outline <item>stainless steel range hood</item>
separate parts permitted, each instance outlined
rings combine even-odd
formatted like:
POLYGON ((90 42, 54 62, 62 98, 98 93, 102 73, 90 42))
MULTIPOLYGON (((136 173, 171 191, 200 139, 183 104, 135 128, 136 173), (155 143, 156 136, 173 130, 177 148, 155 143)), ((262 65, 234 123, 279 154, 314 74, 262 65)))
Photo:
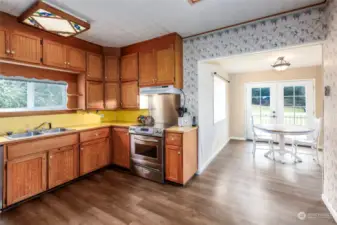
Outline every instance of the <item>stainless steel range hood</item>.
POLYGON ((147 95, 164 94, 183 94, 183 92, 179 89, 175 88, 173 85, 169 85, 167 86, 160 86, 148 87, 140 88, 140 94, 143 95, 147 95))

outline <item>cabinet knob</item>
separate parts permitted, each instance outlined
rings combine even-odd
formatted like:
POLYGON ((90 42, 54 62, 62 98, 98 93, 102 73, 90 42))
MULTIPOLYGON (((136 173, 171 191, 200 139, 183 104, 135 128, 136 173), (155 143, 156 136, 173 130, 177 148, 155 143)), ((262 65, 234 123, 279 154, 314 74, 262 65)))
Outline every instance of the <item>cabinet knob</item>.
POLYGON ((88 77, 90 77, 90 74, 87 74, 88 77))
POLYGON ((65 65, 67 65, 67 62, 64 62, 65 65))
POLYGON ((85 148, 81 148, 79 149, 83 151, 84 149, 85 148))
POLYGON ((15 52, 14 49, 13 51, 12 49, 11 54, 13 54, 14 56, 15 52))
POLYGON ((95 136, 98 136, 98 133, 96 133, 95 136))
POLYGON ((7 54, 10 54, 11 52, 8 48, 6 51, 7 54))
POLYGON ((181 152, 178 152, 178 155, 181 155, 181 152))
POLYGON ((48 158, 52 159, 54 157, 51 156, 48 158))
POLYGON ((70 65, 70 62, 68 62, 68 65, 70 65))

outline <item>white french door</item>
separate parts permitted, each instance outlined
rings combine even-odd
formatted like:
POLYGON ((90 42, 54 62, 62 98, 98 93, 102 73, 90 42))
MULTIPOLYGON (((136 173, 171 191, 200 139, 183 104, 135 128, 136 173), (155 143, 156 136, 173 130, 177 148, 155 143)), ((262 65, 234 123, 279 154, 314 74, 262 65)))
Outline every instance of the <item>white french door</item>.
POLYGON ((285 81, 265 83, 252 83, 246 84, 246 139, 252 139, 252 128, 251 117, 253 116, 254 120, 254 124, 283 124, 296 125, 311 126, 313 125, 314 111, 314 83, 311 79, 307 81, 285 81))

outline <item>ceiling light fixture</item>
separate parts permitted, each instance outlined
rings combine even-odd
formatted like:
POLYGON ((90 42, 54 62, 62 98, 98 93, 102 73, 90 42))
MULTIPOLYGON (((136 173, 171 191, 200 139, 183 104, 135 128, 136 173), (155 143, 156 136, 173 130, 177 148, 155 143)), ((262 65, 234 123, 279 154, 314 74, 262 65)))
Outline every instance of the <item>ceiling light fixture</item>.
POLYGON ((192 5, 201 1, 202 0, 188 0, 188 2, 192 5))
POLYGON ((90 28, 90 24, 72 15, 50 5, 42 1, 38 1, 19 16, 18 20, 23 23, 45 31, 49 32, 65 37, 74 36, 78 34, 88 30, 90 28))
POLYGON ((274 70, 279 71, 285 71, 291 64, 283 59, 286 57, 278 57, 277 61, 272 65, 270 66, 272 66, 274 70))

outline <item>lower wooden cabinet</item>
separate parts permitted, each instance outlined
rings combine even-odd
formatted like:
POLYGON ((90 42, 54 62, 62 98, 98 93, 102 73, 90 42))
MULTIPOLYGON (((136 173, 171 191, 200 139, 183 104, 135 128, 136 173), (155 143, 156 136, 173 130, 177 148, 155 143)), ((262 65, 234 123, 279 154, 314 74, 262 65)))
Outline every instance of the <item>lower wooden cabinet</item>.
POLYGON ((117 165, 126 168, 130 168, 130 141, 128 128, 113 128, 112 131, 112 140, 113 144, 112 157, 112 162, 117 165))
POLYGON ((104 139, 100 139, 83 143, 80 146, 80 175, 83 175, 89 173, 105 166, 109 164, 110 162, 110 151, 109 138, 102 138, 104 139))
POLYGON ((74 179, 78 177, 78 145, 73 145, 75 146, 70 146, 57 149, 49 151, 48 168, 48 188, 52 188, 56 186, 60 185, 74 179))
POLYGON ((198 154, 197 129, 190 129, 183 132, 178 132, 166 131, 165 138, 166 147, 165 148, 165 179, 173 182, 181 184, 185 184, 193 177, 197 170, 198 154))
POLYGON ((7 200, 6 205, 10 205, 42 192, 47 189, 47 153, 39 153, 31 155, 12 160, 7 162, 7 200))
POLYGON ((167 145, 166 148, 165 160, 166 168, 166 179, 172 181, 172 182, 181 183, 183 182, 182 177, 182 165, 183 161, 182 160, 181 147, 167 145))

